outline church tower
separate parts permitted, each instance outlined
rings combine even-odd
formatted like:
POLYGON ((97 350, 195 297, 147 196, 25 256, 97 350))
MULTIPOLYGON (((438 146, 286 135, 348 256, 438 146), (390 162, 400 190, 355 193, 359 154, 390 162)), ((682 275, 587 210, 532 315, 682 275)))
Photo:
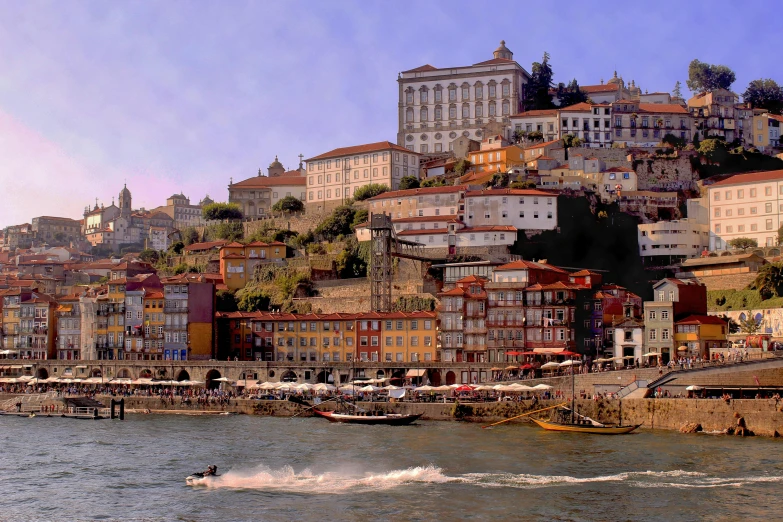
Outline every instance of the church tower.
POLYGON ((132 212, 132 199, 130 191, 127 189, 127 185, 125 184, 124 188, 120 191, 119 196, 119 208, 121 216, 129 217, 132 212))
POLYGON ((511 60, 513 59, 513 54, 505 45, 505 40, 500 40, 500 46, 493 52, 493 56, 495 59, 499 58, 511 60))

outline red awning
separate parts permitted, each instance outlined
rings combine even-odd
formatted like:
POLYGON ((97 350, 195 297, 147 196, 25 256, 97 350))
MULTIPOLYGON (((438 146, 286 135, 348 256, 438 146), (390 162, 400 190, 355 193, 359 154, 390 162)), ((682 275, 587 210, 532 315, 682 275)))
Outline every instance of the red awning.
POLYGON ((564 351, 556 353, 556 355, 571 356, 579 356, 580 354, 566 350, 567 351, 564 351))
POLYGON ((524 352, 514 351, 510 351, 506 352, 507 357, 508 356, 516 356, 523 355, 524 352))
POLYGON ((463 385, 456 388, 455 389, 456 392, 468 392, 473 391, 473 387, 467 385, 463 385))
POLYGON ((519 367, 521 368, 518 369, 523 370, 531 369, 534 367, 530 364, 525 364, 519 367))

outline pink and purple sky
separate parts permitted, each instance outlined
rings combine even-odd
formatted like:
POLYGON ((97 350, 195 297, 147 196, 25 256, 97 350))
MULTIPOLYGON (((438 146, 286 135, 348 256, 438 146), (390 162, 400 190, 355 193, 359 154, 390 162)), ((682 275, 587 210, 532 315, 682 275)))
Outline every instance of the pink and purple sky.
POLYGON ((87 0, 74 2, 28 0, 0 4, 0 227, 26 222, 41 214, 79 218, 85 206, 96 201, 111 204, 126 178, 137 208, 160 206, 170 194, 182 191, 195 202, 207 195, 218 201, 227 200, 227 182, 252 176, 278 156, 287 168, 296 168, 300 152, 307 158, 338 147, 396 138, 397 72, 429 63, 437 67, 472 64, 489 58, 502 38, 526 70, 549 51, 556 81, 595 84, 615 71, 649 91, 670 91, 678 80, 685 84, 688 63, 694 59, 731 66, 738 75, 733 91, 742 93, 750 80, 762 77, 782 81, 779 3, 768 1, 737 3, 721 0, 702 3, 659 1, 653 4, 609 1, 549 4, 513 3, 492 6, 454 0, 414 3, 345 1, 316 2, 278 1, 239 2, 189 1, 104 2, 87 0))

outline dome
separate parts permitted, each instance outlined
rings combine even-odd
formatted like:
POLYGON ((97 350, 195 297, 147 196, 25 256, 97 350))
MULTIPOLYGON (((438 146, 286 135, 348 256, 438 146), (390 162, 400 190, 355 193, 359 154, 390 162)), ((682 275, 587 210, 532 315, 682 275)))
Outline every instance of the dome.
POLYGON ((505 45, 505 40, 501 40, 499 46, 493 53, 494 58, 513 59, 513 54, 505 45))
POLYGON ((120 197, 120 199, 126 198, 130 198, 132 196, 128 188, 127 190, 127 185, 125 184, 123 189, 121 190, 119 195, 120 197))
POLYGON ((269 166, 269 168, 283 168, 283 166, 278 160, 278 158, 276 154, 275 159, 269 166))

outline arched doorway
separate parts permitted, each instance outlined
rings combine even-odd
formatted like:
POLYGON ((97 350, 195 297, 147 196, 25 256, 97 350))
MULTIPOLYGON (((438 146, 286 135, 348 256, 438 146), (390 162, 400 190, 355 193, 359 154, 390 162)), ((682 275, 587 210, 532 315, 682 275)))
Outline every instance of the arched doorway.
POLYGON ((139 377, 142 378, 148 379, 152 378, 152 371, 149 369, 144 369, 140 372, 139 377))
POLYGON ((333 383, 334 379, 332 373, 328 370, 323 370, 317 373, 316 380, 317 383, 333 383))
POLYGON ((121 378, 126 379, 131 378, 130 370, 126 369, 120 369, 117 374, 117 378, 121 378))
POLYGON ((446 375, 446 385, 451 385, 456 383, 456 376, 454 372, 452 371, 448 371, 446 375))
POLYGON ((385 372, 382 370, 378 370, 376 374, 376 379, 384 379, 385 377, 385 372))
POLYGON ((221 383, 215 380, 221 377, 220 372, 214 369, 209 371, 206 375, 206 385, 207 389, 211 390, 219 388, 221 383))
POLYGON ((190 376, 188 372, 185 370, 181 370, 177 375, 176 380, 179 382, 183 381, 190 380, 190 376))
POLYGON ((39 368, 36 373, 36 377, 39 379, 47 379, 49 376, 48 371, 44 368, 39 368))
POLYGON ((281 377, 281 382, 297 382, 298 379, 296 373, 290 370, 289 370, 285 372, 284 372, 281 377))
POLYGON ((394 370, 390 380, 390 384, 393 384, 397 386, 401 386, 404 382, 405 374, 405 370, 394 370))
POLYGON ((430 373, 430 377, 431 385, 435 387, 440 386, 441 384, 441 376, 439 370, 431 370, 430 373))
POLYGON ((91 371, 90 376, 93 377, 98 378, 102 377, 102 373, 101 370, 96 368, 91 371))

